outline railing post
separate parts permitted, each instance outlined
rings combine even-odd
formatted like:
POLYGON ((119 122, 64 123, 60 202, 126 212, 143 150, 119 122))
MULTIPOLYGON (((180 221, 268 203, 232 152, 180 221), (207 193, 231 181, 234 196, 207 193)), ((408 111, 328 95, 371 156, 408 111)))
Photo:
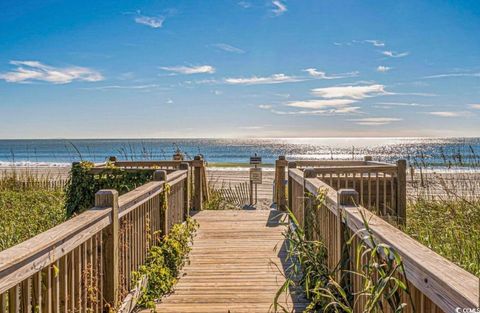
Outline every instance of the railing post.
POLYGON ((116 309, 119 299, 119 220, 118 193, 116 190, 108 189, 98 191, 95 195, 95 207, 102 208, 111 208, 111 222, 103 231, 103 273, 103 291, 104 307, 107 311, 116 309))
POLYGON ((307 239, 312 240, 313 238, 313 228, 314 222, 307 218, 311 215, 313 208, 312 201, 311 197, 306 196, 308 192, 305 186, 306 179, 312 178, 316 178, 317 174, 313 168, 308 168, 303 171, 304 176, 303 183, 303 194, 304 198, 303 205, 300 209, 304 211, 301 212, 302 222, 302 226, 304 229, 307 236, 307 239))
POLYGON ((193 205, 194 209, 199 211, 203 209, 203 179, 202 175, 203 173, 202 169, 204 165, 204 160, 198 155, 194 157, 194 162, 193 160, 192 164, 194 168, 194 194, 193 201, 194 201, 193 205))
MULTIPOLYGON (((350 270, 350 259, 353 255, 354 251, 349 251, 346 242, 348 239, 348 235, 346 236, 345 232, 347 228, 343 220, 344 216, 343 207, 346 206, 358 206, 359 202, 359 194, 356 190, 352 189, 341 189, 337 191, 337 238, 336 249, 337 254, 336 256, 340 262, 342 270, 346 273, 350 270)), ((351 285, 352 274, 346 274, 343 278, 341 271, 337 271, 337 281, 342 283, 342 286, 346 287, 351 285)))
POLYGON ((397 215, 398 221, 400 225, 406 225, 406 204, 407 200, 406 191, 406 160, 402 159, 396 162, 397 168, 397 198, 396 196, 397 202, 397 215))
MULTIPOLYGON (((293 207, 293 202, 292 191, 293 193, 292 186, 292 181, 288 174, 287 179, 288 179, 287 184, 287 193, 288 203, 287 201, 288 207, 291 211, 293 207)), ((297 166, 295 162, 288 162, 288 168, 289 170, 292 168, 296 168, 297 166)))
POLYGON ((365 162, 372 161, 372 156, 364 156, 364 160, 365 162))
POLYGON ((110 156, 108 159, 108 162, 115 163, 117 160, 118 159, 114 156, 110 156))
POLYGON ((190 180, 190 173, 189 164, 185 162, 181 163, 179 168, 182 170, 186 170, 187 176, 186 180, 185 180, 183 193, 184 201, 184 206, 183 213, 184 211, 183 220, 185 220, 189 216, 190 202, 190 188, 189 184, 190 180))
POLYGON ((277 208, 282 211, 285 211, 286 207, 285 186, 284 187, 285 177, 285 171, 288 164, 288 161, 286 161, 285 156, 279 156, 278 161, 277 159, 275 163, 276 169, 276 176, 277 180, 275 184, 276 188, 276 199, 277 208))
MULTIPOLYGON (((165 208, 162 208, 163 203, 160 203, 159 211, 161 224, 161 232, 162 236, 166 235, 168 232, 168 205, 167 203, 165 208)), ((167 172, 164 170, 155 170, 153 174, 153 181, 163 181, 165 187, 165 183, 167 180, 167 172)), ((167 195, 163 195, 167 197, 169 196, 167 195)))

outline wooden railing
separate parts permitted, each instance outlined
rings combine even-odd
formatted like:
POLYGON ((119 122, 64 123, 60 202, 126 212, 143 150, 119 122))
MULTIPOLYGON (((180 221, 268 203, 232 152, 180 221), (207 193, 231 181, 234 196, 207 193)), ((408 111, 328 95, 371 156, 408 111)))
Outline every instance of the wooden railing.
POLYGON ((167 234, 173 224, 183 222, 188 214, 189 204, 188 190, 189 174, 188 168, 168 173, 159 169, 154 172, 153 181, 121 196, 114 190, 99 190, 95 197, 95 207, 55 227, 5 251, 0 252, 0 313, 33 312, 100 312, 113 308, 123 312, 129 312, 135 304, 135 297, 144 281, 132 282, 132 275, 145 261, 148 252, 158 234, 167 234))
MULTIPOLYGON (((349 236, 365 228, 362 214, 367 221, 373 234, 378 241, 387 244, 395 249, 402 256, 413 304, 409 301, 407 295, 403 293, 403 302, 408 303, 406 312, 455 312, 455 308, 479 308, 479 279, 431 250, 413 239, 360 204, 358 188, 352 189, 335 189, 336 184, 329 184, 322 175, 325 171, 310 168, 303 170, 291 167, 288 171, 288 201, 291 210, 301 225, 305 227, 307 239, 320 240, 324 242, 328 252, 327 263, 331 271, 340 263, 344 264, 346 257, 351 262, 355 262, 355 247, 361 243, 359 237, 354 238, 352 249, 344 250, 345 242, 349 236), (312 216, 316 226, 314 230, 310 228, 312 216), (317 200, 320 195, 323 201, 317 200)), ((357 275, 351 281, 353 292, 360 292, 363 282, 357 275)), ((362 313, 365 303, 357 294, 358 297, 354 311, 362 313)), ((348 173, 354 165, 347 165, 348 173)), ((360 260, 361 264, 365 266, 365 260, 360 260)), ((337 173, 343 173, 339 167, 337 173)), ((352 187, 351 183, 346 186, 352 187)), ((374 195, 382 197, 381 194, 374 195)), ((346 185, 341 184, 342 188, 346 185)))
MULTIPOLYGON (((356 190, 359 194, 359 204, 375 212, 380 216, 389 217, 401 224, 406 224, 406 164, 405 160, 400 160, 395 164, 390 164, 371 161, 371 157, 365 157, 365 161, 300 161, 288 162, 279 159, 277 162, 276 175, 280 180, 284 179, 285 165, 289 168, 311 169, 321 181, 338 190, 342 188, 346 189, 350 188, 356 190)), ((285 200, 285 190, 280 190, 275 193, 278 195, 278 203, 282 203, 287 204, 285 200)), ((277 189, 284 189, 283 184, 279 181, 277 189)))
POLYGON ((97 164, 89 171, 94 174, 99 173, 103 173, 107 170, 109 165, 113 165, 124 170, 134 172, 136 171, 158 169, 164 170, 168 173, 181 169, 188 169, 189 173, 189 189, 190 187, 189 196, 193 208, 197 210, 202 210, 204 201, 208 201, 209 197, 209 193, 207 185, 206 165, 205 161, 201 155, 196 155, 193 160, 185 160, 181 159, 175 160, 159 160, 137 161, 120 161, 114 156, 109 157, 109 161, 106 163, 101 163, 97 164))

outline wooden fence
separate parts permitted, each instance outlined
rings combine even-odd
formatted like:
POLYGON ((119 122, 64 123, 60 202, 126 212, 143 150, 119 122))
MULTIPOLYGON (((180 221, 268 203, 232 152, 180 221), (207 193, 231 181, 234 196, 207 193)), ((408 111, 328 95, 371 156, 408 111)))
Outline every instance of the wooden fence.
POLYGON ((206 167, 205 161, 201 155, 196 155, 193 160, 185 160, 181 157, 175 160, 160 160, 138 161, 119 161, 115 156, 111 156, 108 162, 96 164, 90 171, 92 173, 103 173, 108 170, 111 165, 124 170, 133 172, 145 170, 164 170, 168 173, 184 168, 187 168, 189 172, 189 185, 192 207, 198 210, 202 210, 204 201, 208 201, 210 195, 207 182, 206 167), (184 166, 188 163, 188 167, 184 166))
MULTIPOLYGON (((406 164, 405 160, 400 160, 395 164, 390 164, 371 161, 371 157, 365 157, 365 161, 301 161, 289 162, 279 159, 277 162, 277 172, 285 171, 286 164, 289 169, 295 168, 304 169, 308 168, 315 172, 316 176, 323 182, 336 189, 355 189, 359 194, 359 204, 381 216, 390 218, 401 224, 406 224, 406 164)), ((276 192, 278 196, 277 203, 291 205, 291 203, 286 203, 286 198, 284 189, 276 192)), ((278 189, 282 189, 283 184, 281 182, 285 174, 281 173, 275 176, 278 177, 278 189)), ((288 185, 288 193, 292 186, 288 185)))
MULTIPOLYGON (((389 245, 399 253, 403 260, 413 302, 407 301, 407 295, 403 293, 403 300, 408 304, 406 312, 455 312, 455 308, 479 308, 479 279, 416 241, 362 205, 362 176, 377 178, 376 171, 387 173, 386 180, 393 179, 393 184, 388 182, 387 187, 402 183, 403 162, 390 166, 370 162, 353 164, 341 162, 330 163, 314 161, 316 162, 297 162, 297 168, 291 166, 288 170, 288 200, 289 206, 301 225, 305 227, 308 239, 321 240, 325 243, 328 253, 327 263, 330 271, 347 258, 350 262, 355 262, 355 247, 361 244, 359 237, 354 240, 352 249, 345 255, 345 241, 348 236, 364 229, 363 214, 368 222, 371 230, 378 241, 389 245), (316 227, 312 232, 309 226, 313 214, 316 227), (316 165, 321 166, 317 168, 300 169, 305 165, 309 166, 316 165), (324 197, 323 201, 316 200, 319 195, 324 197), (356 183, 351 181, 356 177, 356 183)), ((367 203, 381 203, 387 198, 380 192, 369 193, 365 196, 370 198, 367 203)), ((360 291, 363 283, 359 276, 350 280, 354 292, 360 291)), ((354 312, 363 312, 365 302, 356 294, 356 303, 354 312)), ((397 192, 397 211, 398 209, 398 189, 404 188, 397 186, 391 193, 397 192)), ((365 260, 361 259, 361 264, 365 265, 365 260)), ((379 189, 377 183, 373 189, 379 189)))
POLYGON ((5 251, 0 252, 0 313, 33 312, 101 312, 109 308, 117 308, 121 312, 128 312, 134 307, 135 297, 144 281, 132 282, 132 273, 145 263, 147 253, 159 231, 166 235, 173 224, 183 222, 188 214, 189 204, 189 169, 182 169, 169 172, 158 170, 154 172, 153 181, 121 196, 114 190, 99 190, 95 197, 95 207, 55 227, 5 251))

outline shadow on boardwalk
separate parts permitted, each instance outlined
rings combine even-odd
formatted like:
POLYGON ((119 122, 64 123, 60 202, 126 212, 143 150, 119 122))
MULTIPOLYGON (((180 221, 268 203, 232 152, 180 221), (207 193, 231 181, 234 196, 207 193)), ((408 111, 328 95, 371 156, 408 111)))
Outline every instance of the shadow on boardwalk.
MULTIPOLYGON (((210 313, 220 312, 224 313, 251 312, 264 313, 273 311, 272 303, 277 292, 285 282, 285 271, 289 265, 285 260, 287 253, 283 233, 285 226, 280 223, 281 216, 277 210, 226 210, 224 211, 203 211, 196 213, 194 217, 200 225, 189 259, 189 264, 185 266, 182 276, 176 286, 174 293, 164 298, 161 303, 157 305, 157 312, 210 313)), ((283 294, 278 301, 290 311, 295 312, 302 312, 307 304, 302 297, 293 296, 283 294)))

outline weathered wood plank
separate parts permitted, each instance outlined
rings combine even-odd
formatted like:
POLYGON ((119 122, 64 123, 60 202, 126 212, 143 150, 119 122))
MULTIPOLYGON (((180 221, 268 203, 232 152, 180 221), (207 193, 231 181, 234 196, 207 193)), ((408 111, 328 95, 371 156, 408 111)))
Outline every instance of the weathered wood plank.
MULTIPOLYGON (((284 216, 281 212, 272 210, 229 210, 227 211, 202 211, 193 216, 201 224, 198 233, 194 240, 193 248, 189 256, 189 262, 184 268, 180 279, 175 288, 174 293, 164 298, 161 303, 157 305, 156 312, 268 312, 273 302, 276 293, 285 280, 284 269, 292 263, 285 261, 286 254, 283 234, 284 226, 279 224, 278 219, 284 216)), ((300 295, 283 295, 279 301, 291 311, 300 312, 306 307, 307 301, 300 295)))

